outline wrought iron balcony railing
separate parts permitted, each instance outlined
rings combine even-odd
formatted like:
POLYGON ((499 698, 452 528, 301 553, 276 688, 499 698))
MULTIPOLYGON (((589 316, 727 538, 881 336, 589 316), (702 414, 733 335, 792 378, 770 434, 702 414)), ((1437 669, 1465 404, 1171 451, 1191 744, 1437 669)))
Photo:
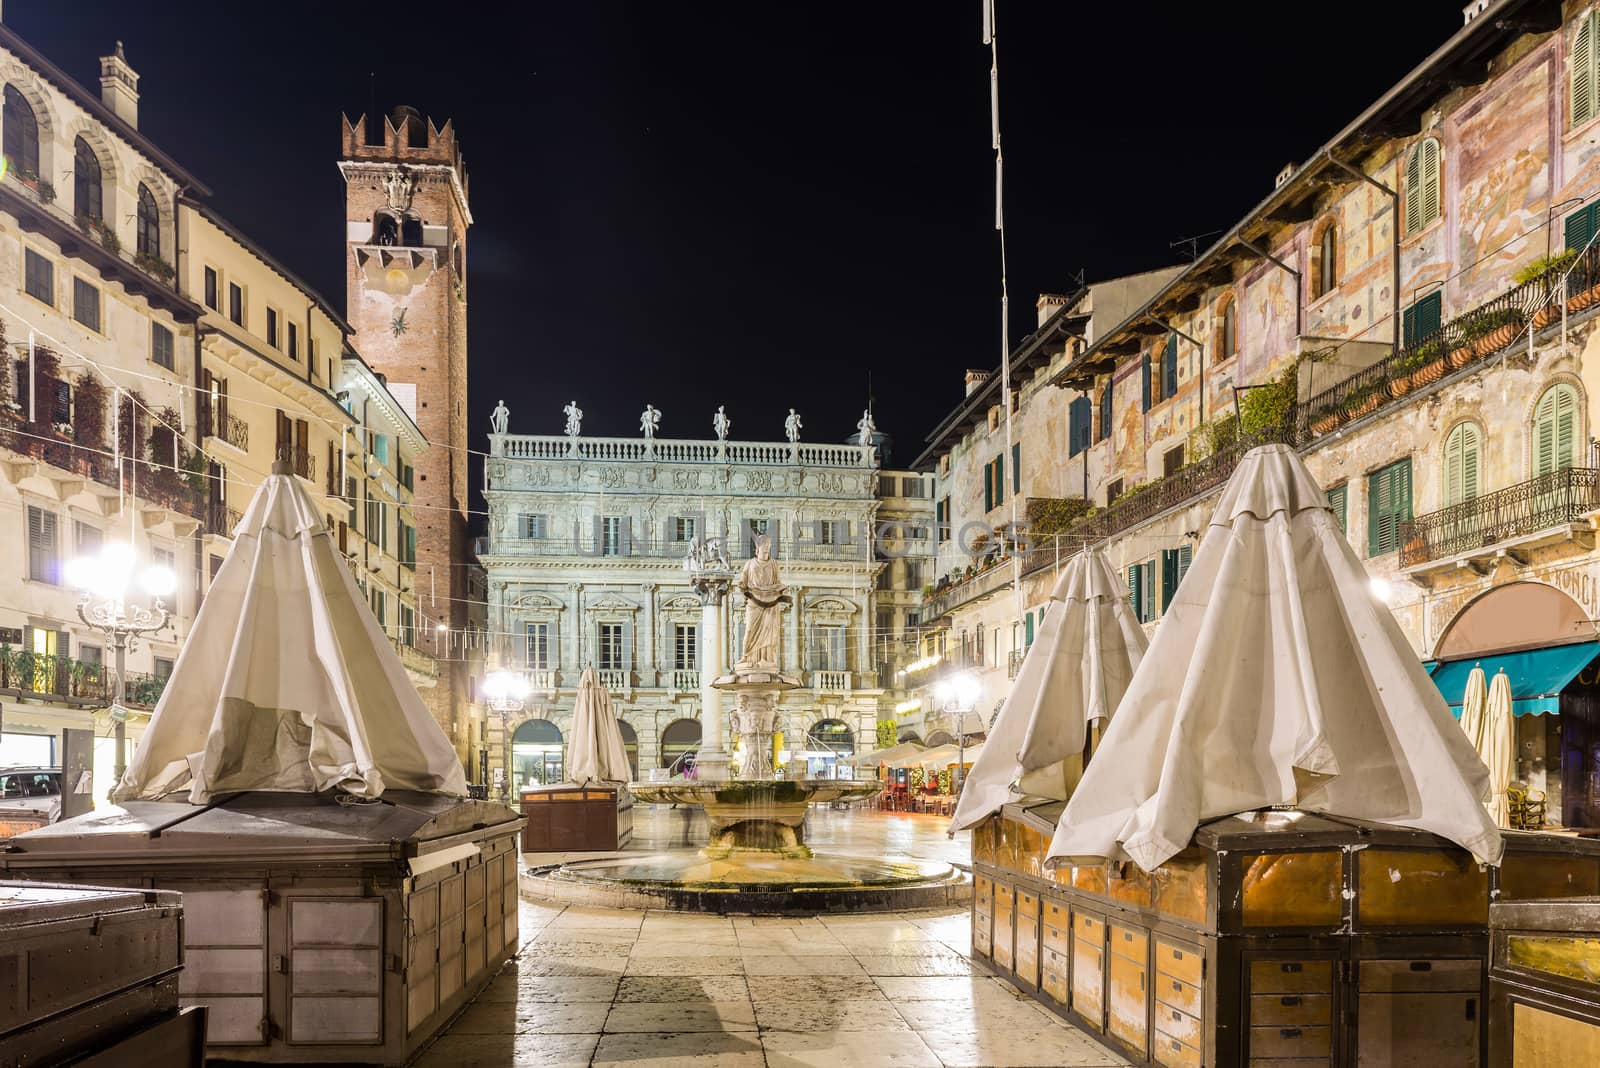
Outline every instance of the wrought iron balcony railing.
POLYGON ((1600 508, 1600 470, 1593 468, 1566 468, 1401 522, 1398 529, 1401 567, 1411 567, 1464 554, 1576 522, 1600 508))
POLYGON ((1026 650, 1012 650, 1008 655, 1007 665, 1008 679, 1014 680, 1019 672, 1022 664, 1026 655, 1026 650))
MULTIPOLYGON (((22 650, 0 647, 0 690, 8 690, 45 699, 71 700, 101 705, 111 704, 113 688, 110 669, 104 664, 56 655, 32 653, 22 650)), ((128 671, 125 686, 125 702, 129 707, 149 709, 158 702, 168 677, 128 671)))

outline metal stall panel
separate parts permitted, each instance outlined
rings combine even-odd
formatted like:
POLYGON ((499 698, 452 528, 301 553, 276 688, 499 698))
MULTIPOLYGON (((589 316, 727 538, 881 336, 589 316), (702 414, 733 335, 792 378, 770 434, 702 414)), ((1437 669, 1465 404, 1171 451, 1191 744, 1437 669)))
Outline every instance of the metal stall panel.
POLYGON ((1358 960, 1357 1025, 1357 1061, 1364 1066, 1439 1064, 1475 1068, 1480 1063, 1479 1054, 1484 1016, 1482 1001, 1483 962, 1476 959, 1425 959, 1417 960, 1358 960))
POLYGON ((407 942, 407 1034, 414 1032, 433 1015, 439 1004, 438 979, 439 944, 438 938, 439 902, 440 898, 438 884, 410 893, 407 898, 409 936, 407 942))
POLYGON ((510 952, 515 953, 520 946, 519 931, 518 854, 514 851, 515 838, 505 839, 507 851, 504 856, 504 892, 502 897, 504 937, 504 941, 510 952))
POLYGON ((1073 943, 1071 967, 1071 1009, 1085 1024, 1099 1031, 1105 1030, 1106 936, 1106 923, 1098 916, 1073 909, 1073 943))
POLYGON ((500 951, 505 943, 505 936, 503 919, 504 873, 507 858, 504 854, 491 857, 486 864, 487 894, 485 923, 488 955, 491 960, 497 960, 500 951))
POLYGON ((481 863, 475 863, 464 872, 465 902, 464 938, 465 958, 465 973, 469 980, 476 980, 487 965, 486 948, 486 867, 481 863))
POLYGON ((438 997, 441 1005, 461 991, 465 981, 464 966, 464 877, 456 873, 444 879, 439 883, 438 997))
POLYGON ((288 901, 288 1043, 293 1044, 342 1044, 371 1045, 383 1042, 383 902, 381 898, 297 898, 288 901))
POLYGON ((1143 1056, 1148 1050, 1148 1026, 1150 998, 1148 976, 1149 935, 1142 927, 1112 923, 1109 934, 1109 968, 1108 1031, 1143 1056))
POLYGON ((177 885, 183 894, 185 945, 185 964, 179 981, 180 1005, 207 1008, 206 1041, 208 1046, 262 1046, 268 1039, 266 917, 269 893, 259 886, 246 889, 197 889, 177 885))

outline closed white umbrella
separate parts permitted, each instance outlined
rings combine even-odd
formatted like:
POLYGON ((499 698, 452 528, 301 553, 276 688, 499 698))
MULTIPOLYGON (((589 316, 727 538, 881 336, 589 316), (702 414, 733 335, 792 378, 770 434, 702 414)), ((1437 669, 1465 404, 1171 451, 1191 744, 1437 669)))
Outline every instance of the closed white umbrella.
POLYGON ((1468 676, 1463 697, 1460 727, 1475 751, 1484 753, 1485 708, 1488 696, 1488 689, 1484 672, 1480 666, 1474 665, 1468 676))
POLYGON ((1488 692, 1486 722, 1481 752, 1489 774, 1490 799, 1487 810, 1497 827, 1508 828, 1510 824, 1508 790, 1514 774, 1515 749, 1512 694, 1508 675, 1502 670, 1495 675, 1488 692))
POLYGON ((187 786, 190 802, 205 803, 218 794, 237 791, 317 792, 337 786, 356 796, 379 797, 387 788, 465 795, 465 774, 453 748, 422 702, 337 548, 317 506, 297 479, 274 466, 245 511, 225 561, 213 581, 131 766, 111 794, 112 801, 161 798, 187 786))
POLYGON ((594 668, 586 668, 581 674, 576 696, 567 760, 567 778, 574 784, 627 782, 631 776, 624 743, 608 690, 601 683, 594 668))
POLYGON ((1068 792, 1064 763, 1076 764, 1084 749, 1090 725, 1110 719, 1146 649, 1147 640, 1128 602, 1127 589, 1099 551, 1087 548, 1072 557, 1055 586, 1040 625, 1011 690, 966 781, 951 826, 952 831, 970 827, 1019 795, 1018 780, 1029 790, 1065 799, 1068 792))
POLYGON ((1056 861, 1098 858, 1133 861, 1149 872, 1186 847, 1200 822, 1280 805, 1414 828, 1449 838, 1489 865, 1499 863, 1504 842, 1483 808, 1489 777, 1389 610, 1371 593, 1370 578, 1301 458, 1287 446, 1269 444, 1245 455, 1219 502, 1190 569, 1058 825, 1048 853, 1056 861))

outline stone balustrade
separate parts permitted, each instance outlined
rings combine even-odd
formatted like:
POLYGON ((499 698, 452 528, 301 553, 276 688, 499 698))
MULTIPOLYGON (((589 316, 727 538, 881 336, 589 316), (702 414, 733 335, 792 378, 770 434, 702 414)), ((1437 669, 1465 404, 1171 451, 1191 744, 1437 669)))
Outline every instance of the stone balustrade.
POLYGON ((727 464, 843 468, 872 466, 874 448, 847 444, 762 442, 668 439, 568 437, 560 435, 490 435, 492 455, 515 459, 548 460, 570 459, 697 464, 727 464))

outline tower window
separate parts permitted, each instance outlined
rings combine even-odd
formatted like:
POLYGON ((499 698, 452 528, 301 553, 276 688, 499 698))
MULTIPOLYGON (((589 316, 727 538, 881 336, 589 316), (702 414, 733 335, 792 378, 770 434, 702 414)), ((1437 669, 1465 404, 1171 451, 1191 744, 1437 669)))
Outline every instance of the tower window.
POLYGON ((144 256, 159 258, 161 253, 159 210, 154 196, 146 185, 141 182, 138 193, 136 246, 137 253, 144 256))
POLYGON ((422 221, 414 215, 408 215, 401 221, 401 244, 406 247, 413 248, 419 248, 424 245, 422 221))
POLYGON ((400 244, 400 235, 398 222, 394 215, 387 211, 379 211, 374 216, 373 225, 372 244, 382 246, 393 246, 400 244))
POLYGON ((37 119, 31 106, 14 86, 7 84, 4 90, 3 115, 3 152, 11 167, 16 168, 23 177, 38 182, 39 158, 39 145, 37 119))
POLYGON ((74 211, 76 216, 100 222, 104 219, 101 168, 98 158, 86 140, 80 135, 75 142, 74 181, 74 211))

